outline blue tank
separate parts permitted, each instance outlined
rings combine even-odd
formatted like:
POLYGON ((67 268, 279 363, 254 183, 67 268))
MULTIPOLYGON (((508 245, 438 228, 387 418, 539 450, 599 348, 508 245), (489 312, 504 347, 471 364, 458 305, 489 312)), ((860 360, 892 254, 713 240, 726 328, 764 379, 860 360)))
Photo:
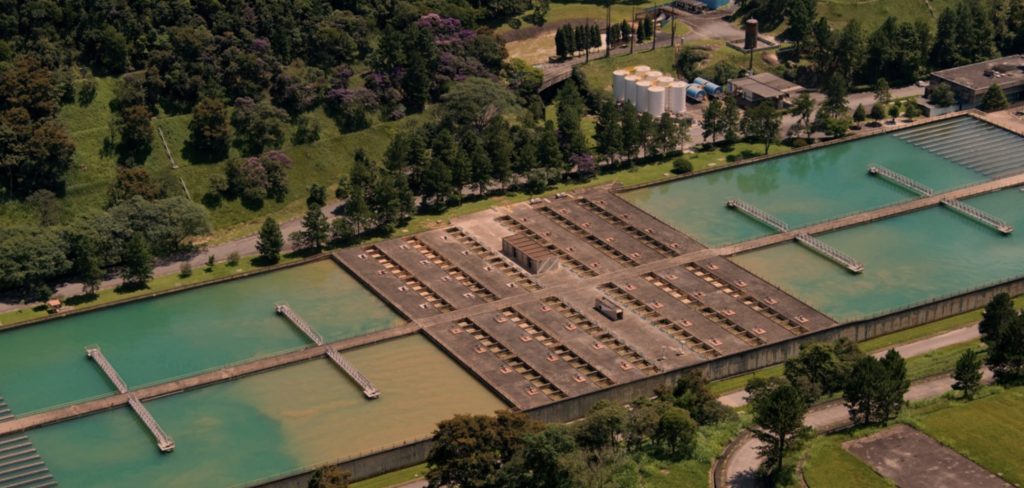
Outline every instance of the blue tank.
POLYGON ((692 84, 687 87, 686 92, 686 96, 689 98, 699 102, 705 98, 705 92, 702 86, 697 84, 692 84))
POLYGON ((704 86, 710 83, 712 83, 708 80, 704 79, 701 77, 696 77, 693 81, 693 83, 702 86, 704 86))
POLYGON ((707 82, 703 84, 704 91, 711 96, 716 96, 720 95, 722 91, 722 87, 714 83, 710 82, 707 82))
POLYGON ((722 7, 729 3, 729 0, 699 0, 703 3, 710 9, 717 9, 722 7))

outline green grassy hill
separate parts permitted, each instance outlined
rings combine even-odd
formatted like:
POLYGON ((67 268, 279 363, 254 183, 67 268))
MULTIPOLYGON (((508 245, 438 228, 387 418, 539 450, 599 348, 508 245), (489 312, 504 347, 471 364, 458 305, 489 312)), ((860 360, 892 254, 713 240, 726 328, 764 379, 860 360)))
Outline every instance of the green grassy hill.
MULTIPOLYGON (((283 218, 299 214, 304 210, 308 187, 313 183, 333 185, 348 168, 357 149, 362 148, 373 158, 381 158, 395 132, 404 126, 417 122, 423 115, 410 116, 396 122, 381 123, 362 131, 342 134, 321 109, 310 114, 320 122, 320 140, 309 145, 293 146, 290 141, 293 128, 288 127, 286 143, 282 149, 293 159, 294 164, 288 174, 289 194, 285 202, 265 201, 263 207, 255 211, 243 207, 240 202, 223 200, 220 206, 210 209, 211 220, 216 230, 216 240, 250 232, 260 218, 271 213, 283 218)), ((110 136, 110 106, 116 78, 99 78, 96 98, 86 106, 72 104, 62 107, 60 118, 66 125, 76 146, 74 165, 67 175, 67 195, 62 199, 64 220, 69 221, 78 216, 103 209, 107 202, 107 193, 116 176, 117 165, 116 156, 103 154, 104 140, 110 136)), ((161 113, 153 119, 154 133, 153 149, 143 165, 153 180, 162 183, 171 196, 186 194, 178 178, 183 179, 194 201, 199 202, 208 190, 210 175, 223 173, 226 160, 213 163, 193 164, 187 160, 183 152, 189 133, 190 114, 169 116, 161 113), (157 127, 162 129, 178 168, 173 170, 155 131, 157 127)), ((35 220, 35 213, 20 202, 8 202, 0 205, 0 227, 19 224, 32 225, 35 220)), ((238 157, 233 148, 230 157, 238 157)))
POLYGON ((817 9, 818 14, 824 16, 835 26, 842 26, 856 18, 866 29, 873 30, 883 23, 887 17, 892 16, 902 21, 909 21, 922 20, 933 23, 945 8, 954 4, 959 0, 819 0, 817 9))

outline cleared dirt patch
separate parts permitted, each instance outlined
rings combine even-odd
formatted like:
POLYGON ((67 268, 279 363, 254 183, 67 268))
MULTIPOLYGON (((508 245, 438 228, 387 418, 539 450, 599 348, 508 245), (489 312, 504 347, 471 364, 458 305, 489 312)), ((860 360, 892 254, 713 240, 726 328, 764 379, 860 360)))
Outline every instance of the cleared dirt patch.
POLYGON ((952 450, 944 446, 925 434, 905 425, 897 425, 867 437, 846 442, 842 447, 862 460, 878 473, 904 488, 1006 488, 1012 486, 1000 478, 952 450))

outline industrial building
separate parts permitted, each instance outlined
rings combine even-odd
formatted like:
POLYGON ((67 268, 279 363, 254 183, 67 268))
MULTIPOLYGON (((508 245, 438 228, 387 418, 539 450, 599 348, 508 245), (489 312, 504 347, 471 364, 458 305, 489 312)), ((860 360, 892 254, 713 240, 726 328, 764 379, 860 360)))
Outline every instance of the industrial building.
POLYGON ((1000 86, 1011 104, 1017 101, 1024 100, 1024 55, 1018 54, 934 72, 930 75, 930 83, 926 91, 926 96, 930 95, 932 89, 940 84, 948 84, 955 93, 959 109, 967 109, 977 107, 993 84, 1000 86))
POLYGON ((663 113, 682 114, 686 112, 686 100, 688 84, 682 80, 678 80, 659 71, 653 70, 649 67, 641 65, 613 71, 613 94, 617 102, 630 102, 638 111, 649 113, 655 117, 660 117, 663 113))
POLYGON ((782 78, 771 73, 761 73, 728 81, 727 92, 737 98, 741 105, 752 106, 767 101, 780 108, 786 105, 788 99, 793 95, 803 92, 805 88, 782 78))

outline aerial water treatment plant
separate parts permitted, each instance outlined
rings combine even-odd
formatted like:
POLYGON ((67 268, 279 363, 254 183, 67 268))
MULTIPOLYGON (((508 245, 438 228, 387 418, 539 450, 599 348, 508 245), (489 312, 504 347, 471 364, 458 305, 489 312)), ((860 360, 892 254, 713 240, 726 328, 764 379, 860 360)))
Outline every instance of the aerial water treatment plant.
POLYGON ((0 465, 0 486, 42 486, 62 482, 76 486, 289 485, 321 465, 340 462, 361 477, 423 461, 434 424, 450 415, 513 408, 550 422, 577 419, 599 400, 627 401, 669 383, 682 371, 698 367, 713 379, 780 362, 805 342, 845 336, 859 340, 979 307, 996 291, 1024 291, 1024 254, 1018 229, 1024 226, 1024 138, 969 114, 821 146, 634 189, 597 188, 479 212, 430 231, 337 251, 325 259, 260 275, 0 332, 0 453, 13 455, 0 465))

